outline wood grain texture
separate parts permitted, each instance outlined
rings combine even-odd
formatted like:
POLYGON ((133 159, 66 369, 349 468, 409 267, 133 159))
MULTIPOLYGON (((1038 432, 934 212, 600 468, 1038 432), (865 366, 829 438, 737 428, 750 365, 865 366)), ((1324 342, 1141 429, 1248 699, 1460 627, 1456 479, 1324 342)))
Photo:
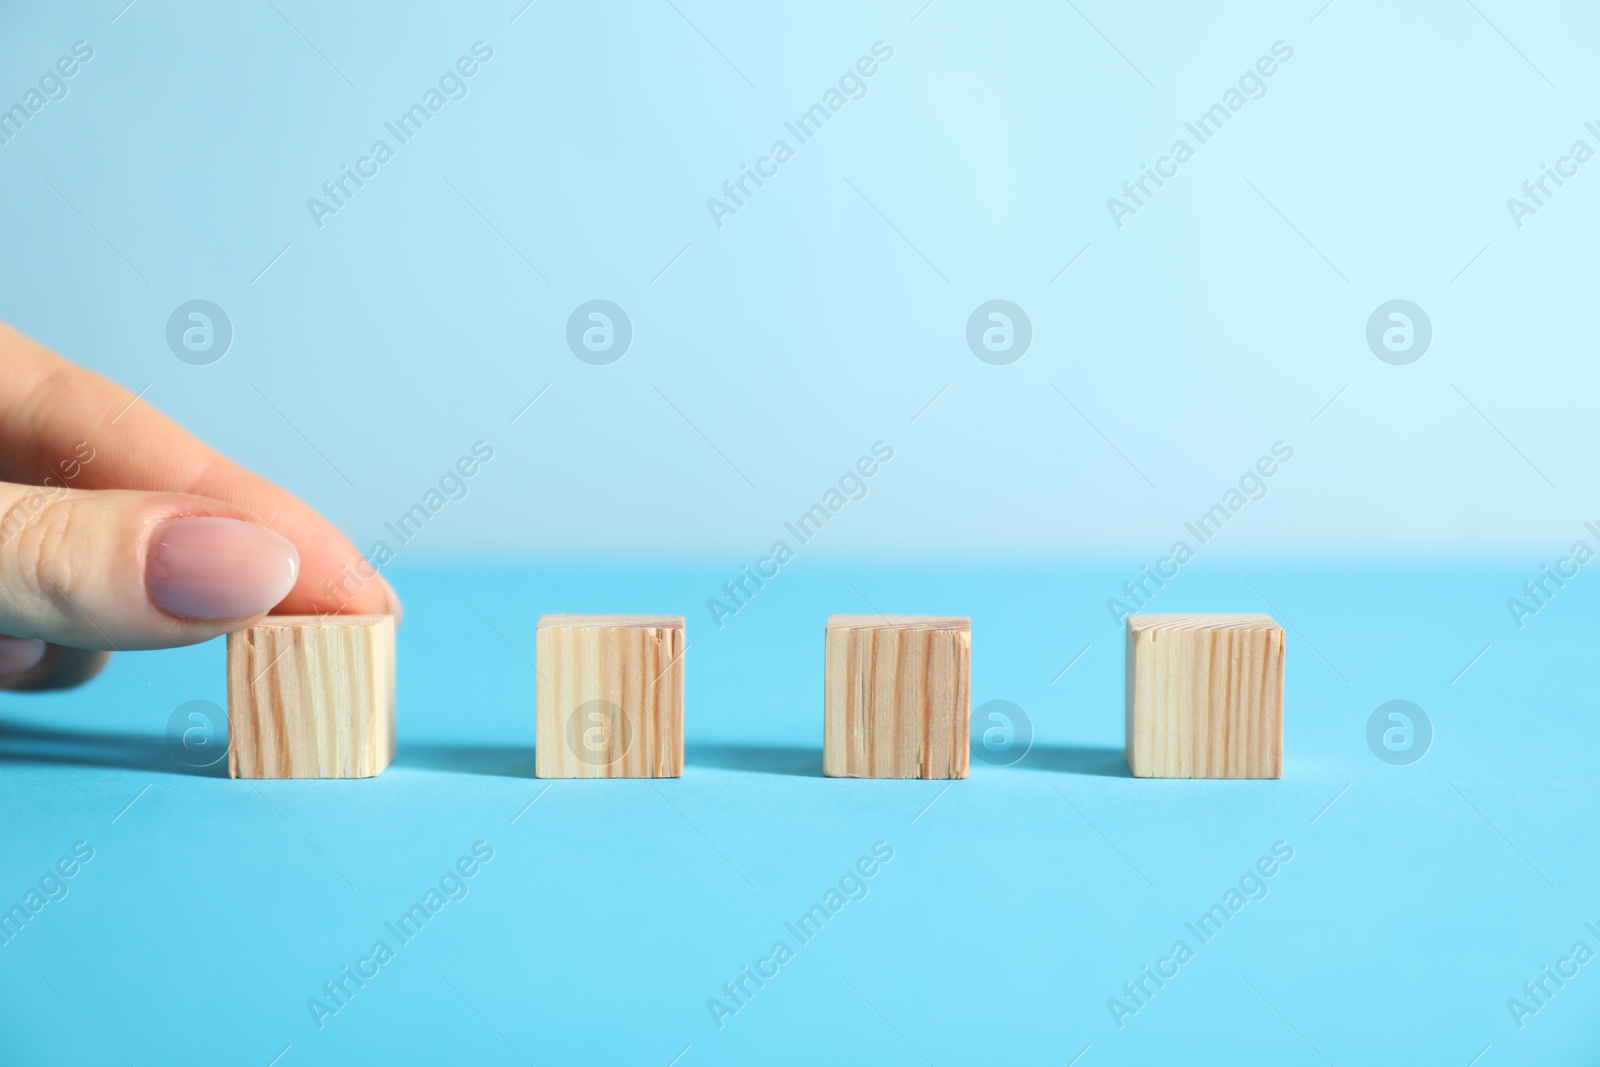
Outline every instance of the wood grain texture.
POLYGON ((682 616, 546 615, 539 619, 536 642, 536 774, 542 778, 634 778, 679 777, 683 774, 684 620, 682 616))
POLYGON ((841 615, 829 617, 825 637, 824 774, 836 777, 906 778, 944 779, 968 777, 970 704, 970 624, 968 618, 841 615))
POLYGON ((1282 774, 1284 631, 1266 615, 1134 615, 1127 619, 1126 686, 1126 757, 1133 776, 1169 778, 1280 778, 1282 774))
POLYGON ((379 775, 394 757, 394 618, 390 616, 276 616, 227 637, 229 772, 234 778, 361 778, 379 775))

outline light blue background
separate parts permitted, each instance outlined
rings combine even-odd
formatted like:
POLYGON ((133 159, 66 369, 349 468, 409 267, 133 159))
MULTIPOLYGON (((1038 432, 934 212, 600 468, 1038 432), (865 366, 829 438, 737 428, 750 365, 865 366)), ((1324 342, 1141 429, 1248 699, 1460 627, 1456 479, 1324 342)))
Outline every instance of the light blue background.
POLYGON ((1068 1063, 1137 1063, 1214 1048, 1296 1062, 1587 1062, 1600 1043, 1589 967, 1520 1032, 1504 1002, 1599 920, 1589 625, 1596 603, 1581 576, 1519 631, 1504 603, 1598 519, 1591 467, 1594 163, 1518 230, 1505 205, 1594 120, 1596 14, 1572 4, 1110 5, 578 3, 319 6, 288 0, 222 6, 114 2, 4 8, 0 103, 10 103, 78 39, 96 56, 0 153, 0 317, 127 387, 320 508, 365 548, 478 439, 497 455, 389 569, 402 594, 399 764, 375 782, 244 784, 183 773, 162 739, 171 710, 191 698, 222 702, 221 646, 127 657, 83 692, 0 701, 0 903, 82 838, 98 856, 0 958, 0 1061, 334 1063, 364 1057, 669 1063, 847 1060, 1068 1063), (1121 776, 1121 644, 1104 603, 1280 439, 1296 455, 1153 604, 1157 610, 1269 611, 1290 626, 1286 777, 1279 783, 1139 783, 1121 776), (819 769, 822 618, 881 607, 974 617, 974 700, 1012 699, 1033 717, 1040 743, 1022 764, 952 785, 822 781, 819 769), (673 611, 689 616, 689 770, 678 782, 581 784, 532 781, 531 628, 542 611, 673 611), (479 838, 497 857, 372 986, 319 1033, 304 1001, 479 838), (880 838, 897 857, 756 1002, 719 1033, 703 1004, 880 838), (1117 1031, 1104 1004, 1279 838, 1297 857, 1147 1010, 1117 1031), (774 583, 718 632, 703 603, 880 438, 896 456, 774 583), (304 204, 480 39, 496 56, 320 231, 304 204), (880 39, 895 58, 720 231, 704 205, 880 39), (1295 57, 1121 230, 1105 203, 1281 39, 1295 57), (1405 769, 1375 760, 1364 737, 1373 707, 1413 699, 1434 719, 1434 750, 1405 769), (594 297, 624 306, 636 336, 621 362, 594 368, 566 349, 567 315, 594 297), (166 349, 167 316, 194 297, 224 306, 236 333, 224 360, 196 368, 166 349), (1035 340, 1019 363, 990 367, 965 347, 967 316, 996 297, 1026 309, 1035 340), (1420 363, 1390 367, 1365 346, 1368 315, 1395 297, 1425 308, 1435 339, 1420 363))
POLYGON ((1597 484, 1582 431, 1597 374, 1587 356, 1596 196, 1588 167, 1518 231, 1505 201, 1566 150, 1592 117, 1594 13, 1574 5, 1381 5, 1238 5, 1203 9, 934 3, 913 21, 918 5, 533 4, 462 4, 446 15, 407 6, 195 5, 140 0, 111 24, 119 4, 12 10, 0 49, 10 98, 81 38, 96 57, 0 154, 5 318, 74 358, 110 374, 242 461, 293 487, 366 544, 478 438, 503 457, 469 506, 440 517, 417 551, 493 548, 742 556, 758 550, 876 438, 899 447, 898 466, 828 537, 824 551, 1154 552, 1278 438, 1298 448, 1296 466, 1221 546, 1228 552, 1452 555, 1561 549, 1592 511, 1597 484), (1295 55, 1140 214, 1116 229, 1105 203, 1280 39, 1295 55), (704 205, 881 38, 896 57, 720 231, 704 205), (496 58, 319 231, 305 204, 481 38, 496 58), (197 296, 223 305, 237 330, 232 352, 210 368, 181 364, 163 344, 167 315, 197 296), (574 359, 562 340, 569 312, 596 297, 628 309, 636 340, 621 363, 598 369, 574 359), (1034 323, 1033 349, 1010 368, 981 364, 963 344, 967 315, 994 297, 1018 302, 1034 323), (1363 342, 1372 309, 1395 297, 1421 304, 1436 330, 1430 353, 1410 368, 1379 363, 1363 342))

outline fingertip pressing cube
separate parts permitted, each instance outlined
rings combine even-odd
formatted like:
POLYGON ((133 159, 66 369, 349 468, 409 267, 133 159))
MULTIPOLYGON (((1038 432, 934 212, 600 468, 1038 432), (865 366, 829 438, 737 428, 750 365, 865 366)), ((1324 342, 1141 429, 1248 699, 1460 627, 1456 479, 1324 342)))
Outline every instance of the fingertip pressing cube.
POLYGON ((902 616, 839 615, 828 618, 825 641, 824 774, 833 777, 907 778, 939 779, 964 778, 968 775, 970 698, 970 621, 966 618, 902 616))
POLYGON ((1127 618, 1126 691, 1126 758, 1135 777, 1182 778, 1280 778, 1282 774, 1284 631, 1267 615, 1135 615, 1127 618))
POLYGON ((538 621, 536 643, 536 775, 542 778, 643 778, 676 777, 683 775, 684 621, 683 616, 545 615, 538 621))
POLYGON ((227 637, 229 772, 233 778, 361 778, 379 775, 392 761, 395 750, 394 704, 395 686, 394 618, 389 615, 317 615, 308 616, 274 616, 227 637))

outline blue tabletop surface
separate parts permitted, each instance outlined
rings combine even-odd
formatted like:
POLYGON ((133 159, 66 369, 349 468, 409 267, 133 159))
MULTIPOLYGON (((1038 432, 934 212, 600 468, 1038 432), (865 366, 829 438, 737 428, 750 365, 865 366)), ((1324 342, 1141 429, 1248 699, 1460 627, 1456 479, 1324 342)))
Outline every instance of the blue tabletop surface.
POLYGON ((316 1064, 375 1062, 887 1063, 1144 1063, 1256 1055, 1286 1064, 1591 1062, 1600 1048, 1600 977, 1587 977, 1600 923, 1592 648, 1578 633, 1595 594, 1575 580, 1518 630, 1505 604, 1527 577, 1513 568, 1307 570, 1270 565, 1186 571, 1149 605, 1157 611, 1269 611, 1288 631, 1284 779, 1277 781, 1135 781, 1122 761, 1123 638, 1106 607, 1124 574, 1022 562, 1006 568, 814 561, 788 569, 718 630, 703 605, 726 578, 718 567, 526 567, 443 561, 396 570, 408 612, 399 636, 398 759, 377 780, 244 782, 174 756, 167 725, 188 701, 224 702, 223 645, 117 657, 103 677, 78 693, 0 697, 0 904, 44 902, 0 951, 0 1022, 5 1062, 316 1064), (533 777, 533 635, 537 614, 554 611, 684 612, 688 619, 685 776, 674 781, 541 781, 533 777), (821 778, 822 626, 830 611, 970 614, 973 628, 974 760, 966 781, 870 781, 821 778), (981 707, 996 699, 1022 708, 1035 738, 1020 763, 983 748, 981 707), (1412 751, 1368 743, 1368 719, 1388 700, 1412 701, 1412 751))

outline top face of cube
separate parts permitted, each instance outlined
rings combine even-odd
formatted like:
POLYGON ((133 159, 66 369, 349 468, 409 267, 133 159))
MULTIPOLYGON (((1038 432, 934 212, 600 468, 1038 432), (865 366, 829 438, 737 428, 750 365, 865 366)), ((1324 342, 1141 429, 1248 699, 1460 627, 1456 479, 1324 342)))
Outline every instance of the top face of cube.
POLYGON ((1127 623, 1130 632, 1135 633, 1150 631, 1206 631, 1229 630, 1247 631, 1280 629, 1279 625, 1272 617, 1262 614, 1153 614, 1128 616, 1127 623))
POLYGON ((304 629, 310 627, 332 628, 373 626, 393 617, 388 615, 358 615, 327 614, 323 615, 270 615, 246 628, 250 631, 269 629, 304 629))
POLYGON ((970 619, 965 617, 914 616, 906 615, 833 615, 827 619, 827 629, 892 629, 915 630, 970 630, 970 619))
POLYGON ((668 629, 684 629, 685 621, 683 616, 553 614, 540 616, 537 628, 590 629, 629 628, 668 629))

